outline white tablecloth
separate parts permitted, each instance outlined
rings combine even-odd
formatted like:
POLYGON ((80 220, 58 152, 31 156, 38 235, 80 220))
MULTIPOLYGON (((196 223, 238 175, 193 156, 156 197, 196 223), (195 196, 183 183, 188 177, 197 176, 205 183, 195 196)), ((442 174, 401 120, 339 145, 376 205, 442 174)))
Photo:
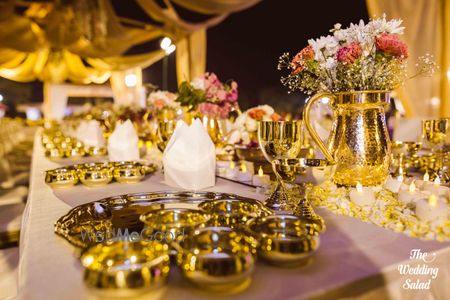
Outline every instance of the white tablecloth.
MULTIPOLYGON (((443 299, 449 295, 450 269, 450 243, 424 241, 386 230, 353 218, 337 216, 326 210, 316 209, 326 219, 327 231, 321 236, 321 246, 313 262, 304 267, 288 269, 271 266, 258 261, 254 274, 252 283, 248 289, 238 295, 232 295, 233 299, 273 299, 332 298, 365 294, 369 298, 375 295, 394 296, 422 299, 443 299), (420 291, 405 290, 401 287, 407 278, 417 279, 414 275, 399 275, 398 265, 404 262, 414 266, 417 262, 409 261, 409 253, 413 249, 437 253, 437 258, 428 266, 440 268, 437 278, 432 280, 430 290, 420 291)), ((109 196, 133 192, 169 190, 162 182, 162 177, 160 173, 149 176, 145 181, 136 185, 123 185, 116 183, 100 188, 88 188, 81 186, 63 190, 52 190, 44 182, 44 171, 61 165, 45 159, 40 141, 36 136, 32 167, 30 193, 22 224, 20 249, 19 284, 19 299, 96 299, 95 295, 85 287, 82 278, 82 268, 74 253, 74 247, 53 232, 53 226, 55 221, 75 206, 109 196)), ((153 296, 160 299, 194 299, 229 298, 231 295, 219 297, 193 287, 181 277, 173 265, 168 285, 153 296)), ((256 194, 252 188, 218 179, 216 186, 209 190, 233 193, 249 197, 261 199, 262 195, 256 194)), ((66 160, 65 164, 73 163, 66 160)))

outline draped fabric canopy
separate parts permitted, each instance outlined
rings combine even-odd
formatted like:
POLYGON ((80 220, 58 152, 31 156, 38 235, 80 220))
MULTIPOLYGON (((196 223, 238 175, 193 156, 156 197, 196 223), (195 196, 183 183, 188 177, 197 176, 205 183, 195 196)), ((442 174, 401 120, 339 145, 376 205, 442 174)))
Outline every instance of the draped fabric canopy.
POLYGON ((409 115, 417 115, 421 117, 439 115, 443 117, 450 117, 450 85, 449 81, 450 73, 450 0, 416 0, 412 1, 398 0, 367 0, 367 5, 371 16, 375 15, 379 16, 385 13, 390 18, 400 18, 404 20, 405 32, 404 38, 409 46, 409 56, 408 73, 412 75, 415 71, 415 61, 419 56, 423 56, 427 53, 433 55, 440 68, 433 77, 419 77, 409 80, 405 85, 404 89, 400 90, 400 96, 404 96, 403 102, 406 103, 406 108, 409 115))
POLYGON ((250 7, 261 0, 165 0, 161 1, 151 0, 136 0, 137 4, 153 22, 149 23, 123 18, 117 15, 110 0, 96 0, 60 1, 37 3, 9 0, 0 3, 0 76, 13 80, 25 82, 38 79, 46 82, 59 83, 68 80, 77 83, 102 83, 109 79, 111 72, 137 68, 145 68, 163 58, 166 54, 160 49, 141 54, 127 55, 126 51, 135 46, 166 36, 171 37, 177 45, 177 73, 179 81, 188 80, 205 71, 206 57, 206 29, 219 23, 231 13, 250 7), (185 20, 179 15, 177 7, 206 16, 206 20, 195 22, 185 20), (16 7, 26 5, 23 15, 15 13, 16 7))

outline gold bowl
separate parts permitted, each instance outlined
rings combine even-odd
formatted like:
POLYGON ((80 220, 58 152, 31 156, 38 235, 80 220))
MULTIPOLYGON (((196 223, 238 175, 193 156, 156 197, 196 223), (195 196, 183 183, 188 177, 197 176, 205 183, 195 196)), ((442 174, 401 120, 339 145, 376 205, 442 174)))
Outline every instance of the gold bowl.
POLYGON ((57 168, 59 169, 50 170, 46 171, 45 176, 45 181, 50 187, 55 188, 63 188, 72 186, 76 184, 77 184, 79 179, 77 175, 77 171, 73 168, 57 168))
POLYGON ((222 292, 231 293, 240 291, 249 285, 254 268, 256 248, 256 241, 251 237, 226 227, 207 227, 196 230, 194 234, 188 236, 179 244, 180 248, 177 255, 177 262, 180 267, 182 274, 191 282, 203 289, 218 292, 222 292))
POLYGON ((135 162, 120 162, 116 163, 113 171, 113 175, 114 179, 120 183, 137 183, 141 181, 145 177, 146 173, 146 169, 142 165, 135 162))
POLYGON ((247 224, 250 234, 258 240, 258 256, 272 264, 280 266, 297 266, 306 264, 319 247, 320 240, 318 235, 309 235, 303 220, 295 216, 289 215, 273 215, 266 217, 261 217, 250 220, 247 224))
POLYGON ((211 217, 208 224, 212 226, 223 226, 238 229, 243 227, 248 220, 260 216, 266 216, 272 214, 272 212, 256 201, 244 201, 240 199, 220 199, 222 200, 205 201, 199 204, 199 208, 210 215, 211 217))
POLYGON ((109 163, 90 163, 82 165, 78 169, 78 175, 81 182, 85 185, 89 187, 96 187, 103 186, 111 182, 113 178, 113 170, 109 163))
POLYGON ((85 269, 84 274, 84 281, 90 288, 94 288, 98 292, 107 295, 117 297, 129 297, 154 290, 164 285, 167 281, 170 268, 170 262, 167 245, 162 244, 155 241, 141 241, 137 242, 115 241, 116 242, 96 244, 83 251, 80 259, 82 264, 85 269))
POLYGON ((143 222, 147 233, 152 234, 153 238, 169 243, 175 241, 180 241, 184 240, 185 234, 189 234, 199 227, 204 227, 206 222, 209 220, 209 215, 197 210, 184 208, 170 208, 166 209, 160 209, 148 212, 140 216, 140 221, 143 222))

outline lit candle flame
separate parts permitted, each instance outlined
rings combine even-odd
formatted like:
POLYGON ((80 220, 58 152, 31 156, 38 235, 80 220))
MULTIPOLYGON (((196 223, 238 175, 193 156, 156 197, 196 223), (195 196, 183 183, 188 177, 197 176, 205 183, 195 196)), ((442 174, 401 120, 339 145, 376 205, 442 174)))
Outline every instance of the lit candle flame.
POLYGON ((409 192, 411 193, 415 193, 416 189, 416 187, 414 182, 412 182, 409 187, 409 192))
POLYGON ((428 172, 426 172, 423 177, 423 181, 428 182, 430 178, 428 172))
POLYGON ((429 205, 433 207, 436 207, 437 203, 437 198, 435 194, 434 194, 430 195, 430 196, 428 200, 429 205))
POLYGON ((441 182, 440 181, 439 177, 436 177, 434 181, 434 185, 437 186, 439 186, 441 182))
POLYGON ((235 164, 234 161, 230 161, 229 169, 230 167, 230 169, 234 169, 235 168, 235 164))
POLYGON ((363 190, 362 185, 358 182, 357 181, 356 187, 356 189, 360 194, 363 190))
POLYGON ((264 174, 262 167, 263 166, 260 166, 258 172, 258 176, 263 176, 264 174))
POLYGON ((243 162, 240 167, 241 171, 242 172, 246 172, 247 171, 247 167, 243 162))

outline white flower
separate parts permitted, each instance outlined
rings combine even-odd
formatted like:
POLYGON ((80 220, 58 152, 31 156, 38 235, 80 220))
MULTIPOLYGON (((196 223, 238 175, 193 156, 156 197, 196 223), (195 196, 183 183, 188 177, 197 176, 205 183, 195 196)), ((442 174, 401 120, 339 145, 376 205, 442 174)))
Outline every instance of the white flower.
POLYGON ((404 28, 406 27, 400 27, 401 23, 402 25, 403 20, 399 19, 393 19, 388 21, 386 20, 386 16, 387 15, 383 14, 383 18, 375 19, 368 23, 368 28, 369 26, 370 30, 375 36, 383 32, 402 35, 404 32, 404 28))
POLYGON ((252 118, 247 118, 245 124, 246 130, 249 132, 253 132, 257 130, 258 128, 258 121, 252 118))
POLYGON ((205 90, 206 86, 205 88, 205 82, 204 78, 200 77, 196 77, 198 78, 193 79, 191 83, 192 86, 196 89, 198 89, 205 90))
POLYGON ((327 36, 321 36, 320 38, 315 40, 313 39, 308 40, 308 44, 312 46, 313 49, 315 54, 315 58, 318 62, 322 62, 326 60, 329 56, 334 56, 339 47, 339 43, 338 42, 335 38, 334 36, 329 35, 327 36))
POLYGON ((325 61, 320 64, 322 68, 323 67, 327 69, 333 69, 335 68, 337 63, 335 58, 333 57, 328 57, 325 61))

